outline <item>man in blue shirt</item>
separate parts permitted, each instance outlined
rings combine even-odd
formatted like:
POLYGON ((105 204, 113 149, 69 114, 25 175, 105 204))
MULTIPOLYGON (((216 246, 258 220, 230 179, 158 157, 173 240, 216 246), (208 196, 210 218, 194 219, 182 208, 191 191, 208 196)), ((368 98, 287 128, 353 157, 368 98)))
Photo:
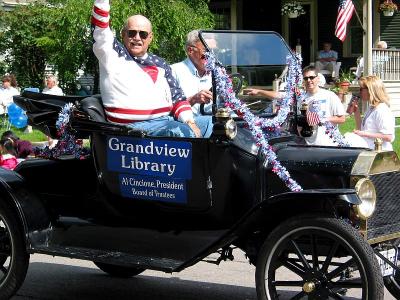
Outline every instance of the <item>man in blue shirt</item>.
POLYGON ((171 66, 173 75, 179 84, 192 107, 192 111, 196 117, 203 114, 210 114, 212 110, 212 99, 213 95, 211 91, 212 83, 211 74, 206 72, 205 68, 206 60, 204 55, 205 51, 204 46, 200 40, 198 30, 194 30, 188 33, 185 45, 185 50, 187 55, 186 59, 171 66), (201 108, 202 103, 206 104, 201 108))
POLYGON ((338 54, 336 51, 332 50, 331 49, 332 44, 328 42, 324 42, 323 45, 323 50, 320 50, 318 53, 316 64, 315 66, 318 71, 323 70, 328 70, 332 73, 335 68, 336 62, 338 58, 338 54))

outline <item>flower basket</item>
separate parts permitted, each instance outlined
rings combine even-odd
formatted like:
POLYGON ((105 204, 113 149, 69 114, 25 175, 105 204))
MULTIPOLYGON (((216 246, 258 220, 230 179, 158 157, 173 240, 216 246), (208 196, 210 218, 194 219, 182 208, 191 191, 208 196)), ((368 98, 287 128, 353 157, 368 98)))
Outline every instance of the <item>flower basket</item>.
POLYGON ((393 10, 385 10, 384 12, 383 10, 383 15, 386 16, 393 16, 394 12, 393 10))
POLYGON ((380 4, 379 7, 379 9, 382 13, 383 11, 384 16, 393 16, 394 12, 395 12, 399 9, 398 8, 397 4, 393 3, 393 1, 391 0, 386 0, 380 4))
POLYGON ((296 18, 301 15, 306 13, 302 5, 297 1, 289 1, 284 3, 283 2, 281 9, 281 13, 282 15, 286 15, 290 18, 296 18))

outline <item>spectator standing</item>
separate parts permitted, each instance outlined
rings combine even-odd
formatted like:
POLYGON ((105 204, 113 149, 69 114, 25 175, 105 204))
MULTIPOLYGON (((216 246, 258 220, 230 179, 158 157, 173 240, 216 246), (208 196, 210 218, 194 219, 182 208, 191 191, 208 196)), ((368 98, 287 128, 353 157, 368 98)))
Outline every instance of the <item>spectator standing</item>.
MULTIPOLYGON (((365 77, 361 77, 359 81, 361 100, 369 103, 369 107, 362 119, 358 107, 360 106, 355 102, 352 103, 356 125, 356 129, 352 132, 356 135, 363 138, 368 148, 373 149, 375 148, 374 142, 377 137, 383 140, 382 149, 385 150, 393 150, 392 143, 395 137, 395 119, 390 109, 390 101, 383 83, 381 79, 374 75, 365 77)), ((353 146, 364 146, 356 141, 352 135, 346 135, 346 137, 353 146)))
POLYGON ((187 55, 186 59, 171 66, 173 73, 173 75, 182 89, 192 107, 192 110, 195 115, 210 114, 212 113, 212 102, 213 94, 210 90, 212 86, 212 80, 211 75, 205 68, 206 60, 204 54, 206 50, 199 37, 199 30, 194 30, 189 32, 186 39, 185 50, 187 55))
MULTIPOLYGON (((305 97, 303 101, 308 105, 308 112, 315 111, 313 112, 318 112, 318 119, 314 119, 316 124, 308 124, 315 127, 312 136, 305 138, 307 144, 312 145, 333 146, 337 145, 329 137, 326 133, 326 129, 325 125, 321 125, 318 123, 323 123, 327 121, 335 125, 340 124, 345 122, 345 112, 342 104, 337 95, 330 91, 322 88, 319 85, 319 77, 315 67, 311 66, 303 68, 303 81, 306 91, 305 97)), ((299 127, 299 132, 302 130, 299 127)), ((301 107, 300 103, 299 107, 301 107)))
POLYGON ((0 90, 0 115, 7 113, 7 108, 12 102, 13 104, 13 96, 18 95, 20 94, 17 88, 17 83, 16 79, 14 75, 6 75, 2 77, 2 86, 0 90))
POLYGON ((1 140, 5 140, 8 139, 13 142, 13 145, 15 149, 17 159, 26 159, 28 156, 33 155, 33 148, 31 142, 30 142, 26 140, 22 140, 16 135, 15 135, 13 131, 9 130, 4 132, 1 136, 1 140))
POLYGON ((324 42, 323 45, 323 49, 318 52, 316 64, 315 66, 318 71, 323 70, 327 70, 331 72, 333 72, 335 68, 336 62, 338 58, 338 53, 335 51, 331 49, 332 45, 330 42, 324 42))
POLYGON ((64 95, 63 91, 62 90, 58 85, 57 78, 53 75, 48 75, 46 78, 46 86, 43 90, 42 93, 47 94, 62 96, 64 95))
POLYGON ((146 131, 148 135, 159 136, 198 137, 208 137, 211 133, 212 125, 211 120, 205 120, 204 124, 196 123, 189 102, 184 98, 183 93, 173 77, 170 66, 161 58, 155 55, 146 53, 153 37, 151 22, 145 17, 141 15, 136 15, 129 17, 122 30, 123 45, 115 38, 109 26, 109 18, 110 5, 108 0, 95 0, 92 19, 94 41, 93 50, 99 61, 100 77, 100 86, 103 103, 108 121, 119 124, 124 124, 130 127, 146 131))
MULTIPOLYGON (((55 75, 48 75, 46 78, 46 86, 43 90, 42 93, 47 94, 61 96, 65 95, 64 94, 62 90, 58 85, 58 83, 57 79, 55 75)), ((52 148, 57 144, 58 140, 54 139, 49 136, 48 137, 48 142, 49 148, 52 148)))

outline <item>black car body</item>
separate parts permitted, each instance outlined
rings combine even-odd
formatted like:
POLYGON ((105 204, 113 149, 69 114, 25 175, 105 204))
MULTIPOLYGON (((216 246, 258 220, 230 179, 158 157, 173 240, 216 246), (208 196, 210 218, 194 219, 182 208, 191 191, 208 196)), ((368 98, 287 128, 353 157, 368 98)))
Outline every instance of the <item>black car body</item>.
MULTIPOLYGON (((277 176, 243 120, 236 118, 237 134, 233 139, 227 138, 223 129, 226 119, 215 117, 215 133, 208 139, 149 137, 146 133, 106 122, 100 97, 52 96, 27 92, 13 100, 26 110, 30 124, 55 137, 55 123, 59 113, 66 103, 75 104, 69 125, 77 138, 89 138, 91 153, 82 160, 66 154, 53 159, 27 159, 13 171, 0 169, 0 214, 3 239, 0 244, 5 270, 0 287, 0 299, 12 297, 24 279, 31 252, 89 260, 111 275, 125 277, 136 275, 147 269, 169 272, 178 272, 195 264, 214 252, 220 253, 220 259, 231 258, 233 246, 241 248, 256 267, 256 285, 259 299, 280 299, 280 288, 291 289, 291 297, 315 299, 345 298, 347 292, 359 299, 383 299, 383 282, 397 296, 399 292, 397 284, 397 239, 400 235, 400 217, 397 201, 400 192, 399 161, 395 152, 373 151, 361 148, 308 146, 293 130, 296 120, 295 113, 291 114, 284 131, 269 141, 281 162, 304 190, 293 193, 277 176), (298 278, 288 282, 280 278, 281 268, 298 278), (367 209, 372 209, 372 216, 363 217, 367 209)), ((219 41, 219 45, 229 45, 234 40, 246 40, 245 47, 258 40, 257 51, 272 51, 254 65, 246 65, 238 60, 240 47, 220 47, 214 51, 230 72, 244 74, 251 85, 258 85, 257 78, 265 79, 283 71, 289 50, 281 38, 275 33, 225 32, 206 32, 219 41)), ((268 117, 267 109, 258 109, 258 114, 268 117)))

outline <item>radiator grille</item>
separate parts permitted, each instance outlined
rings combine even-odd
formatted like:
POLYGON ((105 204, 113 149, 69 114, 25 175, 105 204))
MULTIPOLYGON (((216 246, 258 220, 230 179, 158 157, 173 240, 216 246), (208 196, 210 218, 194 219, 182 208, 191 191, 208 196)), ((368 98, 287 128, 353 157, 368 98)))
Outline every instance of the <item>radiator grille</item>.
POLYGON ((377 194, 377 204, 376 209, 372 217, 368 221, 367 225, 368 239, 370 239, 395 233, 400 231, 400 172, 388 172, 390 173, 379 174, 370 176, 371 181, 374 183, 377 194))

